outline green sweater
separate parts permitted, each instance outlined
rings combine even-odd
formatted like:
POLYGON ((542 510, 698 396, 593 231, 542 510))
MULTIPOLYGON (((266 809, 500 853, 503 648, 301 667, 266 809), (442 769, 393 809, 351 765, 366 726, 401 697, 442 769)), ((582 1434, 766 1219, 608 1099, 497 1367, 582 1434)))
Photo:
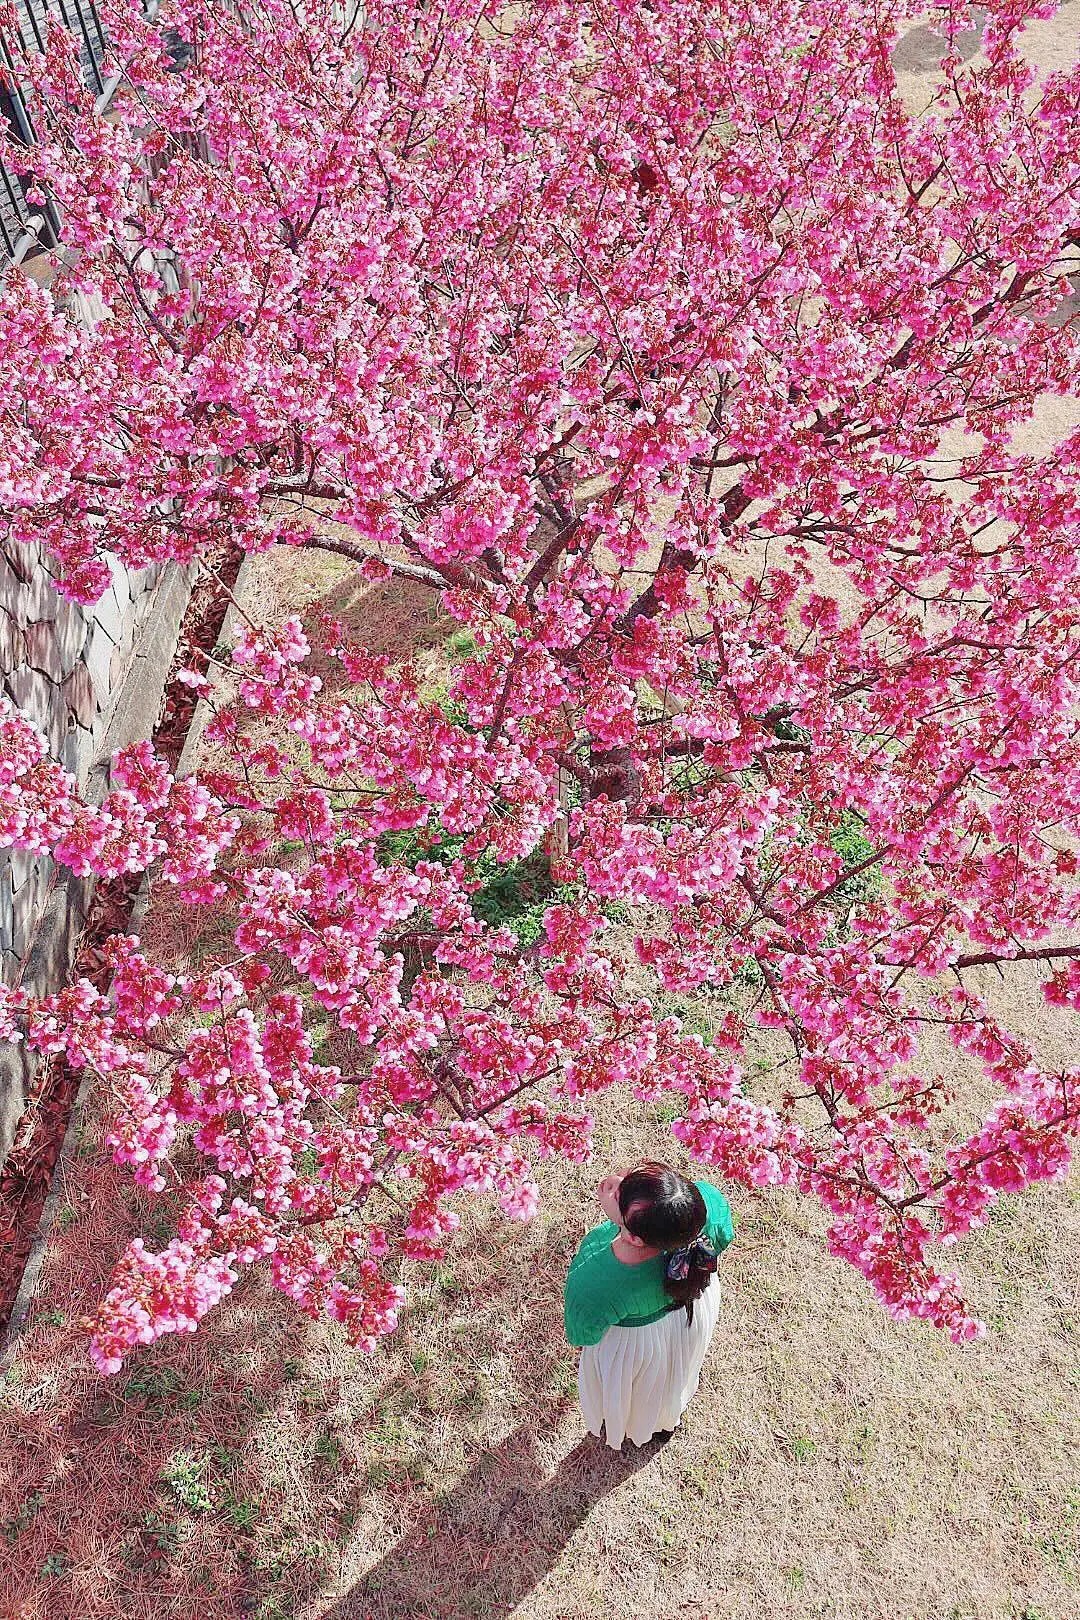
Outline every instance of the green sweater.
MULTIPOLYGON (((664 1286, 666 1255, 660 1254, 635 1266, 618 1261, 610 1246, 619 1230, 610 1220, 586 1234, 569 1269, 565 1286, 564 1315, 567 1340, 576 1347, 598 1343, 610 1325, 641 1326, 657 1320, 674 1305, 664 1286)), ((705 1200, 707 1212, 705 1233, 719 1253, 734 1240, 732 1212, 724 1195, 704 1180, 695 1183, 705 1200)))

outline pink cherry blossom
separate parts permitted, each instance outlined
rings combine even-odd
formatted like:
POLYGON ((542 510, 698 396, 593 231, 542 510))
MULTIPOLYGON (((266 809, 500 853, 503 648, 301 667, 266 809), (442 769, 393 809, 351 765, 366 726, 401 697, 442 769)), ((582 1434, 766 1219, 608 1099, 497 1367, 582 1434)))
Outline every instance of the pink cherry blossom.
POLYGON ((13 272, 0 285, 0 379, 20 402, 0 446, 4 542, 45 546, 67 596, 90 603, 110 584, 109 558, 214 566, 224 550, 324 549, 352 565, 358 589, 418 592, 455 630, 440 679, 422 650, 369 648, 317 610, 267 623, 246 603, 221 682, 180 672, 211 704, 208 766, 179 780, 146 742, 115 758, 105 801, 91 806, 11 704, 0 703, 0 838, 82 874, 150 873, 211 921, 220 952, 185 974, 123 934, 108 943, 112 988, 0 993, 2 1033, 97 1073, 112 1105, 108 1147, 148 1189, 178 1184, 185 1213, 161 1254, 132 1243, 89 1330, 96 1365, 114 1372, 135 1346, 196 1326, 249 1265, 264 1264, 279 1291, 368 1350, 397 1323, 412 1265, 445 1253, 468 1195, 529 1220, 538 1200, 534 1160, 589 1158, 594 1094, 615 1088, 629 1110, 663 1104, 687 1153, 745 1188, 791 1188, 825 1208, 830 1251, 857 1267, 887 1311, 969 1340, 981 1329, 939 1253, 987 1222, 999 1196, 1066 1173, 1080 1118, 1079 1072, 1053 1069, 978 994, 981 969, 1033 976, 1053 1009, 1080 1007, 1076 839, 1080 826, 1080 431, 1042 452, 1014 448, 1039 399, 1077 391, 1080 333, 1065 301, 1080 264, 1080 70, 1032 78, 1023 25, 1053 13, 1049 0, 988 0, 982 54, 961 62, 961 10, 940 10, 945 61, 917 111, 902 96, 891 60, 911 4, 526 0, 496 29, 470 0, 417 9, 371 0, 345 25, 333 0, 263 10, 172 0, 167 22, 199 50, 181 71, 138 6, 103 6, 120 83, 109 120, 98 115, 60 23, 27 70, 51 114, 9 164, 59 205, 68 252, 50 291, 13 272), (956 1047, 955 1096, 926 1055, 931 1026, 956 1047))

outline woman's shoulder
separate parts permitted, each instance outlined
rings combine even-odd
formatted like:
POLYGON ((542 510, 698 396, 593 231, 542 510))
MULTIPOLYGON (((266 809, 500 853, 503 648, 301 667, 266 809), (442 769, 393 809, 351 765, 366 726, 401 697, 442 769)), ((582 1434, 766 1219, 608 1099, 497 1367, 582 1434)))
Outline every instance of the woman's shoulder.
POLYGON ((610 1245, 618 1230, 612 1222, 606 1222, 585 1233, 570 1264, 570 1271, 573 1272, 587 1266, 591 1269, 606 1268, 607 1263, 612 1260, 610 1245))
POLYGON ((730 1205, 725 1195, 717 1188, 705 1180, 700 1180, 695 1183, 705 1202, 707 1211, 706 1228, 712 1240, 721 1248, 726 1247, 734 1239, 734 1221, 730 1205))

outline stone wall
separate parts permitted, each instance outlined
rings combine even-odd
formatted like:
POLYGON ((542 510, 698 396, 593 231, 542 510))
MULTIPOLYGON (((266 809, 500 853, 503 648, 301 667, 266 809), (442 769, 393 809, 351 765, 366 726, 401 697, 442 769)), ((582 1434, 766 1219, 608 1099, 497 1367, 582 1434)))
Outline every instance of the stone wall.
MULTIPOLYGON (((115 748, 150 735, 157 721, 165 683, 190 589, 186 573, 174 565, 153 565, 137 572, 115 564, 111 588, 96 606, 82 609, 57 592, 48 558, 39 547, 0 546, 0 688, 46 736, 52 755, 73 774, 88 797, 99 800, 108 789, 108 762, 115 748)), ((90 900, 90 884, 55 869, 52 860, 3 848, 0 852, 0 978, 40 993, 62 983, 90 900)), ((11 1048, 0 1053, 0 1160, 6 1154, 16 1131, 31 1073, 22 1052, 11 1048)))

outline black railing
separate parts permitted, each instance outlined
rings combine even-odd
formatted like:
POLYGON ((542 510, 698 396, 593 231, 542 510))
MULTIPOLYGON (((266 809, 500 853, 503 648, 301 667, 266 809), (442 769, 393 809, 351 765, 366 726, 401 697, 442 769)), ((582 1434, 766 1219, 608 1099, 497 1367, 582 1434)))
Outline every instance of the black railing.
MULTIPOLYGON (((26 96, 21 65, 27 53, 45 50, 48 16, 58 19, 78 43, 82 76, 87 89, 104 105, 113 87, 101 73, 106 40, 94 0, 17 0, 17 28, 11 32, 0 29, 0 111, 9 141, 29 149, 37 139, 31 107, 26 96)), ((35 207, 27 200, 28 175, 0 160, 0 259, 17 260, 31 252, 56 246, 60 219, 51 203, 35 207)))

